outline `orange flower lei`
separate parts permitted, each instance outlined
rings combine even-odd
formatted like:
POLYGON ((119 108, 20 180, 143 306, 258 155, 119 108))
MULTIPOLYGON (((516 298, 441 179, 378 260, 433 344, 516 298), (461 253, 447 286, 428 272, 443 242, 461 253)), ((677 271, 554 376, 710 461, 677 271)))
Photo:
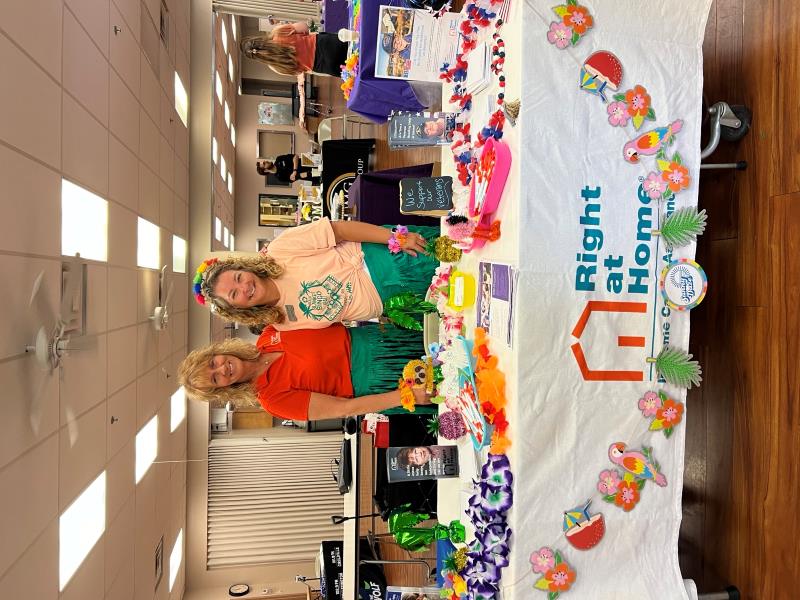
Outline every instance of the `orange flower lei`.
POLYGON ((488 337, 485 329, 478 327, 475 331, 475 339, 473 347, 473 355, 477 358, 475 373, 476 384, 481 411, 485 417, 494 427, 491 439, 490 452, 494 454, 505 454, 511 443, 507 435, 508 422, 505 413, 506 401, 504 373, 497 368, 498 358, 490 353, 488 346, 488 337))

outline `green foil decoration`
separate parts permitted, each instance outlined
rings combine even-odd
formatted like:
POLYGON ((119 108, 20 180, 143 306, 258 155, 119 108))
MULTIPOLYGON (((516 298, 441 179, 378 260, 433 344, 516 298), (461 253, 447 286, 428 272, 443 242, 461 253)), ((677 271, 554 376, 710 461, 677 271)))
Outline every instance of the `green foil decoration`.
POLYGON ((384 313, 389 320, 397 326, 407 329, 418 331, 422 331, 423 327, 421 323, 421 318, 427 313, 438 312, 435 305, 423 299, 418 295, 412 292, 405 292, 389 297, 384 304, 384 313))
POLYGON ((451 521, 450 525, 437 524, 432 527, 416 527, 421 523, 431 518, 429 514, 406 510, 411 506, 407 504, 393 510, 388 519, 389 531, 394 537, 397 544, 404 549, 414 552, 426 551, 436 539, 448 539, 455 543, 464 542, 466 537, 465 527, 457 520, 451 521))

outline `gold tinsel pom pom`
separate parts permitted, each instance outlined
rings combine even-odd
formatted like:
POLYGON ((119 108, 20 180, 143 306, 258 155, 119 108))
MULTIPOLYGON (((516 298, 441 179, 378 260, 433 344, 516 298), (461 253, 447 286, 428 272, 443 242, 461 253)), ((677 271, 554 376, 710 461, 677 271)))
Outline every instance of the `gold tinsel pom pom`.
POLYGON ((462 251, 454 246, 454 241, 446 236, 442 236, 436 239, 434 253, 435 258, 441 262, 452 263, 458 262, 462 256, 462 251))
POLYGON ((467 560, 467 547, 462 547, 455 552, 454 557, 457 572, 461 573, 465 569, 467 560))

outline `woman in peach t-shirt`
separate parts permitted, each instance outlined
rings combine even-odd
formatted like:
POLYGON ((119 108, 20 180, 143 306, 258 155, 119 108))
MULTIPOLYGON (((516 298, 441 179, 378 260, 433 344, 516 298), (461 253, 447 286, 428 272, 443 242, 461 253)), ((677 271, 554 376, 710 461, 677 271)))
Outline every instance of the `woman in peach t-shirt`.
POLYGON ((197 302, 209 305, 216 314, 224 319, 250 325, 272 325, 278 330, 326 327, 340 321, 364 321, 381 317, 385 303, 394 296, 409 292, 424 297, 438 263, 435 258, 426 253, 427 241, 438 234, 438 227, 411 227, 393 253, 389 244, 399 237, 388 228, 354 221, 330 221, 324 218, 310 224, 288 229, 270 244, 267 254, 207 260, 200 266, 194 280, 197 302))
POLYGON ((341 68, 347 57, 347 44, 339 40, 336 34, 321 32, 310 32, 306 23, 297 23, 277 25, 271 31, 244 37, 241 42, 241 49, 245 57, 255 59, 268 65, 272 70, 285 75, 300 75, 309 72, 321 75, 340 76, 341 68))

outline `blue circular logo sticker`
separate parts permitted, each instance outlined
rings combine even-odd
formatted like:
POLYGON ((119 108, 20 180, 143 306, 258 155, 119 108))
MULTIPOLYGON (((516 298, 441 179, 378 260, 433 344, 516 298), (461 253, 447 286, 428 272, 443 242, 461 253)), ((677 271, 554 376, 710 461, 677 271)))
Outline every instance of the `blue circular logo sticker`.
POLYGON ((708 284, 706 274, 700 265, 691 259, 679 259, 668 264, 661 272, 659 284, 665 303, 671 308, 682 311, 690 310, 698 305, 705 296, 708 284))

